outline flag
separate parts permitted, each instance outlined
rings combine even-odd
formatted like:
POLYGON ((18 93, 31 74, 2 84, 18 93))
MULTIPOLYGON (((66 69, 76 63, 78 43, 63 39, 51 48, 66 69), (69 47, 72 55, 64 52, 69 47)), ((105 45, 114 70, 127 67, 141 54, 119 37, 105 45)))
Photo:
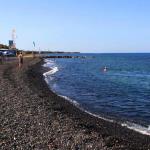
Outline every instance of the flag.
POLYGON ((33 40, 33 44, 35 48, 35 42, 33 40))

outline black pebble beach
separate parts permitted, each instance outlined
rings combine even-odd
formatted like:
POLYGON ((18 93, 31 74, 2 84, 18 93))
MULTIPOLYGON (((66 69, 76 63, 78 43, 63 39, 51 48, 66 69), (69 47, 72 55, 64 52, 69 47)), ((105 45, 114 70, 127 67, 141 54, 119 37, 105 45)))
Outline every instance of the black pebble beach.
POLYGON ((112 123, 99 119, 84 112, 77 108, 72 104, 63 98, 58 96, 50 90, 44 80, 43 74, 46 70, 41 66, 43 60, 39 58, 26 58, 22 67, 20 68, 18 67, 17 60, 11 60, 3 63, 0 67, 0 149, 3 150, 28 150, 32 149, 41 150, 106 150, 150 150, 150 136, 144 135, 128 129, 116 123, 112 123))

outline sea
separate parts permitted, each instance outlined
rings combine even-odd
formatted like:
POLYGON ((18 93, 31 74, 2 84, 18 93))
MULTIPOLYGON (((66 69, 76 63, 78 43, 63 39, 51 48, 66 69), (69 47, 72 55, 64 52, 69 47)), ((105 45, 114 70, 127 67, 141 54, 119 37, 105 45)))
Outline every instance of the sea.
POLYGON ((66 54, 48 54, 51 55, 57 55, 80 56, 80 58, 73 58, 69 59, 63 58, 57 58, 45 59, 44 67, 50 68, 49 71, 44 73, 45 79, 51 90, 52 90, 57 94, 63 97, 77 107, 82 110, 90 114, 102 119, 112 122, 116 122, 131 129, 146 135, 150 135, 150 53, 121 53, 105 54, 83 53, 76 53, 72 54, 70 53, 66 54))

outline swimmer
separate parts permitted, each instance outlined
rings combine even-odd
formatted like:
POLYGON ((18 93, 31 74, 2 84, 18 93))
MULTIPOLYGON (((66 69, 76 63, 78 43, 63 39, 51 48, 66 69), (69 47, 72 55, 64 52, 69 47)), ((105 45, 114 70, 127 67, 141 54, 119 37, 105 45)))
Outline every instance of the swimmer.
POLYGON ((105 66, 103 70, 105 73, 107 71, 107 67, 105 66))

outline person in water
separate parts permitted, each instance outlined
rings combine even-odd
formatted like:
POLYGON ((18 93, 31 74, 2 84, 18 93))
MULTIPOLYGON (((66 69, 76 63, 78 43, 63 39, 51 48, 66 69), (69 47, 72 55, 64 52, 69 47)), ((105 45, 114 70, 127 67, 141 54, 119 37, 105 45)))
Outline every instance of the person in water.
POLYGON ((106 72, 107 71, 107 67, 105 66, 103 70, 103 72, 106 72))
POLYGON ((20 53, 18 56, 19 66, 20 68, 23 64, 23 56, 21 52, 20 53))

